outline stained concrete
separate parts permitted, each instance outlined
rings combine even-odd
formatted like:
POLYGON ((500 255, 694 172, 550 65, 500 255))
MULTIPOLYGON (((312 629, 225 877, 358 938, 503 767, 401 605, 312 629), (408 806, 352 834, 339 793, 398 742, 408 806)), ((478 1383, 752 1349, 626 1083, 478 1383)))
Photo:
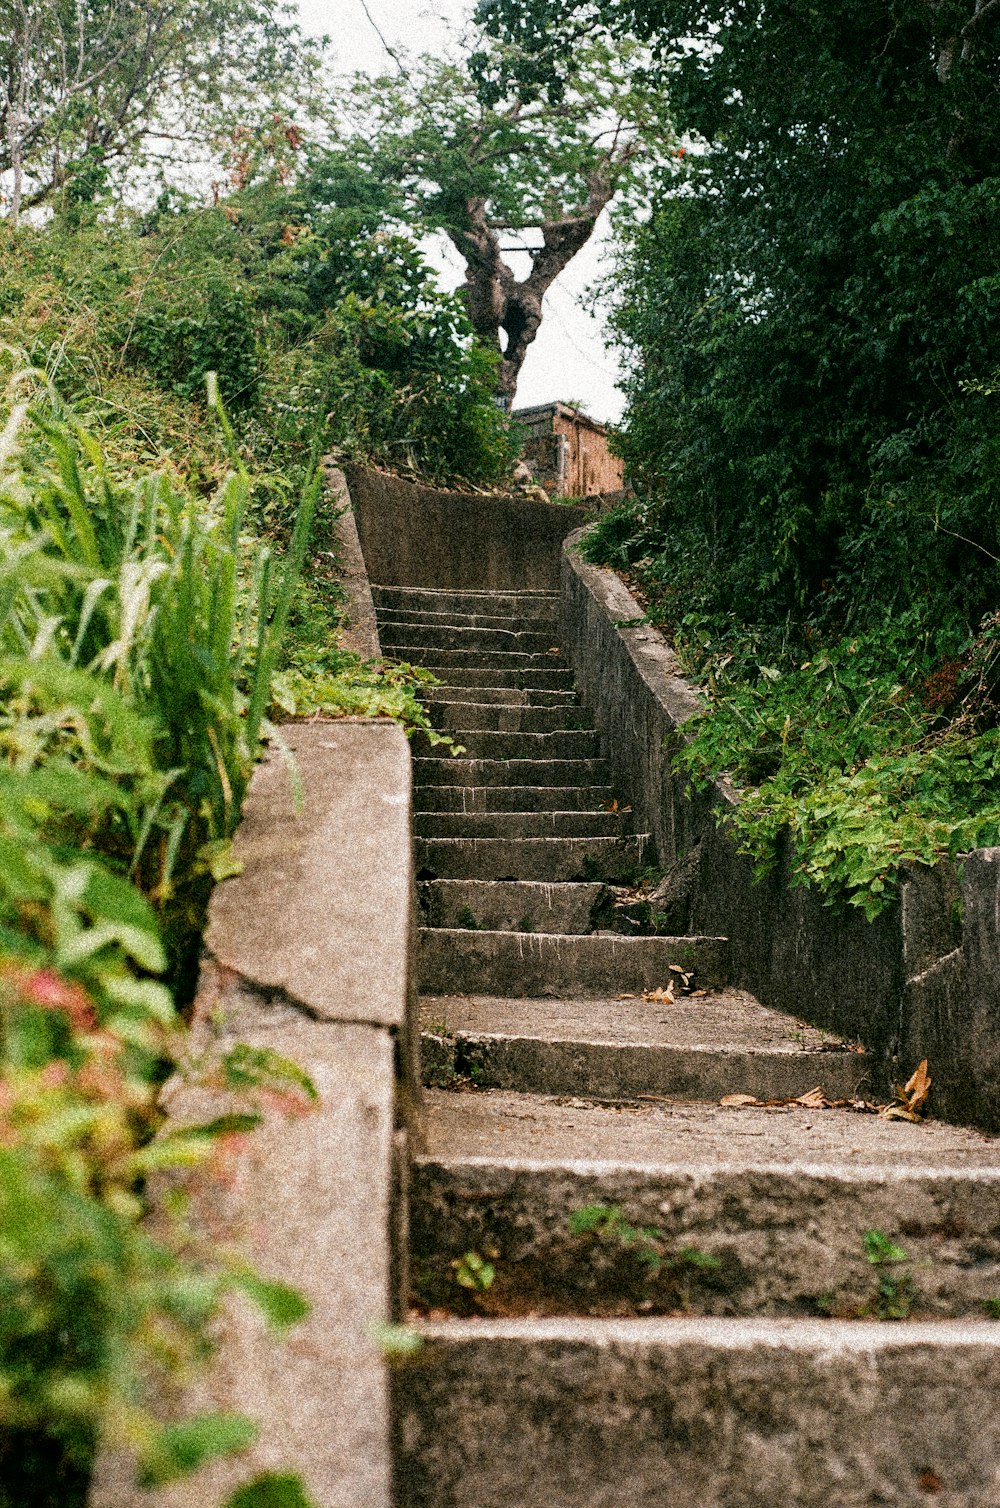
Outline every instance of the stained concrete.
POLYGON ((816 1030, 769 1011, 741 992, 726 991, 696 1000, 679 999, 671 1006, 633 999, 515 999, 476 995, 452 996, 426 995, 421 999, 425 1080, 446 1085, 453 1074, 472 1078, 477 1086, 622 1100, 638 1095, 714 1099, 735 1091, 766 1099, 801 1095, 821 1081, 829 1098, 851 1097, 867 1089, 867 1061, 816 1030))
POLYGON ((349 466, 345 468, 370 581, 381 586, 436 588, 466 593, 472 590, 530 592, 557 590, 559 577, 559 549, 562 538, 588 517, 584 509, 535 502, 516 495, 504 496, 460 493, 431 488, 364 467, 349 466))
POLYGON ((216 889, 205 942, 211 958, 259 986, 280 991, 317 1019, 365 1022, 402 1029, 407 1021, 406 981, 413 899, 409 820, 411 781, 406 737, 396 723, 318 722, 287 725, 282 733, 293 754, 304 789, 304 810, 297 816, 289 774, 281 758, 273 751, 254 774, 243 820, 233 845, 244 872, 216 889))
POLYGON ((421 988, 446 996, 472 992, 565 998, 665 988, 673 977, 672 964, 691 975, 695 986, 710 989, 725 983, 728 961, 726 939, 698 937, 626 937, 616 934, 574 935, 436 928, 420 928, 418 976, 421 988))
MULTIPOLYGON (((370 1026, 315 1024, 288 1008, 249 1003, 245 995, 216 1045, 247 1041, 286 1055, 309 1072, 321 1096, 317 1109, 289 1119, 274 1111, 239 1151, 192 1182, 194 1225, 216 1239, 221 1235, 264 1276, 294 1285, 311 1304, 310 1316, 279 1343, 247 1302, 232 1302, 216 1332, 217 1352, 203 1377, 161 1402, 161 1415, 172 1418, 215 1409, 246 1414, 260 1425, 259 1441, 243 1456, 210 1465, 193 1476, 150 1493, 134 1488, 127 1460, 103 1458, 90 1508, 218 1508, 235 1488, 263 1471, 300 1473, 317 1508, 388 1508, 390 1495, 389 1410, 386 1369, 371 1327, 392 1318, 390 1235, 394 1123, 393 1046, 389 1033, 370 1026)), ((212 1119, 232 1106, 217 1093, 175 1090, 167 1101, 173 1125, 212 1119)))
POLYGON ((645 833, 627 837, 555 838, 417 838, 415 845, 416 865, 421 878, 464 878, 488 880, 518 879, 555 882, 601 878, 614 881, 643 864, 647 843, 645 833))
POLYGON ((344 475, 338 468, 328 467, 326 471, 326 484, 334 502, 340 509, 332 524, 333 543, 337 557, 338 574, 347 602, 348 618, 339 635, 339 647, 357 654, 364 660, 380 658, 382 653, 374 604, 357 530, 357 525, 344 475))
POLYGON ((603 1322, 567 1319, 542 1321, 467 1321, 426 1325, 422 1365, 395 1378, 399 1431, 397 1501, 409 1508, 615 1508, 839 1508, 912 1508, 930 1492, 946 1508, 995 1508, 1000 1502, 1000 1327, 962 1322, 907 1326, 809 1321, 692 1319, 603 1322))
POLYGON ((479 929, 559 933, 584 933, 591 930, 591 915, 594 907, 606 891, 604 884, 556 884, 527 881, 502 882, 465 880, 453 881, 440 880, 420 883, 417 888, 422 923, 427 926, 460 927, 469 917, 479 929))

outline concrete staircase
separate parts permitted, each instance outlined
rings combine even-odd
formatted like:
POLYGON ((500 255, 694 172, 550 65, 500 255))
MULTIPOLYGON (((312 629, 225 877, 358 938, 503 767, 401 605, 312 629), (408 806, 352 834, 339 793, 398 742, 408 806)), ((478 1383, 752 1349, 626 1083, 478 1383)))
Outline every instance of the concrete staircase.
POLYGON ((656 857, 610 782, 596 733, 559 652, 556 595, 375 588, 383 651, 434 671, 430 717, 466 750, 456 758, 425 741, 413 750, 427 1140, 411 1171, 410 1220, 416 1323, 426 1342, 417 1363, 396 1374, 397 1503, 404 1508, 775 1508, 779 1505, 1000 1505, 1000 1325, 1000 1178, 995 1141, 961 1128, 893 1122, 859 1110, 826 1108, 807 1092, 821 1084, 828 1100, 864 1099, 865 1056, 727 986, 727 939, 623 934, 613 905, 614 883, 636 883, 656 857), (775 1104, 722 1105, 734 1093, 775 1104))

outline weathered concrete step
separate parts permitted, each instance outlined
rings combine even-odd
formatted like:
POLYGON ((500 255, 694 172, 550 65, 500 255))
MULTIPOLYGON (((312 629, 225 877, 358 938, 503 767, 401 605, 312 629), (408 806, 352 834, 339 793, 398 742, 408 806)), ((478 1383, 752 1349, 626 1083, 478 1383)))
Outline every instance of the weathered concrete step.
POLYGON ((557 615, 554 609, 544 617, 537 614, 527 615, 517 612, 505 612, 496 608, 479 612, 457 612, 450 609, 439 611, 408 608, 398 609, 379 606, 376 611, 379 625, 389 627, 399 624, 409 624, 433 627, 457 628, 463 631, 470 629, 499 629, 511 631, 542 632, 556 632, 538 625, 556 624, 557 615))
POLYGON ((609 776, 609 766, 604 758, 584 759, 479 759, 456 757, 422 757, 418 753, 413 762, 414 787, 449 785, 466 787, 530 786, 543 787, 566 787, 607 785, 609 776))
POLYGON ((447 665, 428 659, 421 664, 442 683, 452 687, 493 688, 511 688, 532 691, 542 690, 573 691, 573 671, 547 655, 534 669, 482 668, 478 662, 463 666, 447 665))
POLYGON ((416 1272, 436 1284, 435 1299, 449 1307, 449 1262, 469 1251, 495 1253, 496 1284, 485 1304, 491 1313, 669 1312, 681 1307, 712 1315, 875 1317, 889 1302, 917 1317, 984 1316, 1000 1285, 1000 1175, 995 1144, 943 1125, 907 1126, 838 1110, 810 1113, 725 1112, 710 1106, 679 1106, 673 1115, 604 1106, 571 1110, 568 1124, 551 1126, 561 1145, 553 1148, 538 1125, 543 1110, 553 1119, 562 1107, 523 1096, 429 1092, 426 1152, 415 1160, 410 1189, 410 1232, 416 1272), (574 1216, 595 1206, 615 1211, 619 1221, 650 1233, 653 1245, 616 1240, 613 1229, 574 1232, 574 1216), (876 1230, 905 1253, 905 1260, 873 1264, 864 1238, 876 1230), (684 1122, 696 1117, 708 1148, 693 1154, 684 1136, 684 1122), (684 1261, 685 1250, 709 1257, 710 1263, 684 1261), (652 1271, 644 1255, 659 1254, 661 1270, 652 1271))
POLYGON ((606 813, 613 810, 615 800, 613 788, 609 786, 564 787, 554 786, 490 786, 469 788, 439 785, 421 787, 415 793, 415 810, 429 812, 503 812, 520 813, 550 811, 575 811, 593 813, 606 813))
MULTIPOLYGON (((600 739, 596 730, 575 730, 540 733, 520 733, 453 727, 447 731, 463 747, 467 758, 499 761, 528 760, 536 761, 559 760, 573 761, 597 758, 600 754, 600 739)), ((415 756, 419 757, 432 747, 424 734, 418 732, 413 736, 412 745, 415 756)))
MULTIPOLYGON (((673 1005, 616 997, 592 998, 585 989, 574 998, 547 1000, 490 996, 483 992, 451 997, 443 992, 425 995, 421 1008, 425 1029, 424 1057, 428 1078, 445 1083, 453 1070, 485 1087, 550 1095, 570 1095, 616 1100, 643 1095, 716 1102, 729 1093, 746 1093, 764 1099, 801 1095, 821 1083, 831 1099, 868 1091, 866 1059, 816 1030, 766 1008, 744 992, 726 989, 703 998, 678 997, 673 1005)), ((664 965, 658 978, 664 987, 675 975, 664 965)), ((683 958, 673 956, 666 961, 683 965, 683 958)), ((654 939, 626 939, 630 944, 654 939)))
POLYGON ((455 995, 477 992, 484 995, 567 998, 590 998, 667 987, 673 964, 693 976, 696 987, 710 989, 724 985, 728 964, 728 940, 724 938, 680 937, 624 937, 616 935, 572 935, 421 927, 418 969, 419 988, 428 994, 455 995))
POLYGON ((431 625, 398 622, 380 623, 379 636, 384 649, 390 649, 400 645, 448 650, 458 648, 469 651, 508 652, 543 654, 559 649, 551 631, 537 630, 520 630, 503 627, 491 628, 467 628, 452 624, 431 625))
POLYGON ((481 687, 444 684, 433 688, 433 699, 436 704, 451 705, 465 704, 492 705, 503 707, 579 707, 579 695, 571 689, 559 690, 495 686, 481 687))
POLYGON ((553 882, 605 879, 613 881, 640 867, 649 844, 648 833, 619 838, 537 838, 533 839, 459 838, 415 839, 415 858, 419 879, 537 880, 553 882))
POLYGON ((394 1375, 398 1501, 410 1508, 700 1508, 870 1508, 877 1504, 907 1508, 928 1500, 953 1508, 995 1508, 1000 1502, 1000 1326, 962 1322, 897 1325, 838 1321, 687 1319, 619 1320, 550 1319, 446 1321, 420 1325, 425 1344, 417 1363, 394 1375))
POLYGON ((454 611, 460 613, 481 613, 504 614, 549 619, 559 616, 559 594, 550 592, 498 592, 452 591, 441 589, 372 586, 373 599, 377 607, 403 611, 410 608, 420 611, 454 611))
POLYGON ((584 933, 590 931, 592 911, 606 891, 602 883, 548 884, 534 882, 460 881, 437 880, 418 883, 417 890, 421 919, 424 926, 453 928, 471 925, 480 930, 536 931, 550 933, 584 933))
POLYGON ((460 727, 464 730, 540 733, 567 731, 593 731, 594 721, 591 712, 577 705, 533 706, 447 701, 440 700, 431 693, 424 698, 424 705, 435 727, 448 728, 460 727))
MULTIPOLYGON (((503 684, 517 686, 523 683, 518 677, 524 677, 523 684, 533 686, 536 682, 536 672, 564 668, 564 663, 557 653, 531 654, 513 650, 468 649, 464 648, 436 649, 431 646, 409 642, 404 644, 381 645, 385 654, 395 660, 403 660, 409 665, 418 665, 441 680, 455 680, 455 671, 475 669, 478 681, 479 671, 505 670, 514 678, 503 684)), ((572 684, 572 672, 567 672, 570 678, 568 684, 572 684)), ((482 684, 490 684, 484 678, 482 684)))
POLYGON ((430 838, 445 837, 496 837, 507 838, 616 836, 627 832, 631 826, 628 816, 596 811, 545 810, 530 812, 504 811, 495 812, 420 812, 415 815, 414 831, 417 836, 430 838))

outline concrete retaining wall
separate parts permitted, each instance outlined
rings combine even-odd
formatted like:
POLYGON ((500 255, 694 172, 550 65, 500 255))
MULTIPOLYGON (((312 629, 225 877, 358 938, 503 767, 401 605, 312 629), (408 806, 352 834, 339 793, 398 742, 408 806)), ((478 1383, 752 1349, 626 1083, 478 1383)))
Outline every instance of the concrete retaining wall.
POLYGON ((581 529, 567 539, 562 560, 563 643, 584 698, 594 712, 616 783, 634 806, 637 821, 652 833, 664 868, 685 858, 687 925, 692 932, 730 937, 734 982, 754 992, 765 1003, 864 1043, 869 1050, 872 1092, 883 1095, 927 1056, 934 1081, 932 1109, 939 1116, 1000 1131, 1000 850, 982 850, 966 858, 960 877, 951 865, 905 871, 899 900, 871 924, 854 908, 827 906, 817 891, 794 886, 787 855, 771 878, 755 884, 752 861, 738 852, 725 816, 739 798, 723 779, 707 794, 691 793, 686 776, 674 769, 670 754, 684 737, 684 724, 703 706, 696 692, 681 678, 675 657, 660 633, 642 622, 643 610, 614 573, 587 565, 578 554, 581 529))
MULTIPOLYGON (((318 1508, 388 1508, 392 1501, 388 1382, 372 1326, 401 1316, 406 1289, 403 1179, 419 1106, 413 955, 415 916, 411 842, 411 772, 406 737, 396 724, 327 722, 285 728, 304 785, 305 810, 296 816, 286 769, 273 753, 255 773, 235 844, 244 872, 215 889, 192 1030, 192 1052, 207 1059, 239 1041, 272 1048, 306 1067, 320 1092, 319 1106, 299 1118, 271 1111, 240 1154, 194 1185, 195 1224, 244 1253, 262 1274, 296 1285, 311 1302, 311 1315, 279 1344, 254 1311, 234 1302, 221 1327, 218 1352, 206 1375, 162 1406, 166 1417, 217 1409, 246 1413, 259 1422, 261 1437, 250 1452, 151 1493, 134 1488, 130 1462, 107 1454, 98 1463, 91 1508, 219 1508, 236 1486, 264 1471, 300 1472, 318 1508)), ((221 1093, 174 1082, 167 1088, 171 1123, 211 1120, 231 1106, 221 1093)))
POLYGON ((406 586, 475 591, 555 591, 559 589, 560 548, 563 537, 589 517, 585 509, 533 501, 517 495, 467 494, 431 488, 364 467, 348 466, 345 471, 369 580, 383 586, 406 586))

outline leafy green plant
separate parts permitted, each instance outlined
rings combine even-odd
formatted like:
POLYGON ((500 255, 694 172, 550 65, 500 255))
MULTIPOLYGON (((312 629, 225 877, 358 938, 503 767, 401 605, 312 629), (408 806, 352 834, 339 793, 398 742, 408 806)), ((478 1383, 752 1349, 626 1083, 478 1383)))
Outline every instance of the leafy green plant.
POLYGON ((483 1294, 489 1291, 493 1284, 496 1274, 495 1266, 473 1249, 451 1262, 452 1280, 460 1287, 474 1294, 483 1294))
POLYGON ((877 1272, 877 1294, 875 1306, 876 1316, 882 1320, 903 1320, 908 1318, 918 1295, 912 1278, 909 1274, 887 1270, 909 1262, 908 1254, 879 1230, 872 1229, 864 1232, 863 1247, 866 1260, 877 1272))
POLYGON ((571 1212, 568 1223, 570 1235, 594 1247, 622 1255, 641 1270, 645 1284, 663 1283, 672 1299, 685 1309, 691 1301, 691 1279, 700 1274, 719 1272, 723 1264, 718 1257, 690 1245, 672 1249, 664 1233, 656 1227, 637 1227, 627 1220, 619 1207, 596 1203, 571 1212))

